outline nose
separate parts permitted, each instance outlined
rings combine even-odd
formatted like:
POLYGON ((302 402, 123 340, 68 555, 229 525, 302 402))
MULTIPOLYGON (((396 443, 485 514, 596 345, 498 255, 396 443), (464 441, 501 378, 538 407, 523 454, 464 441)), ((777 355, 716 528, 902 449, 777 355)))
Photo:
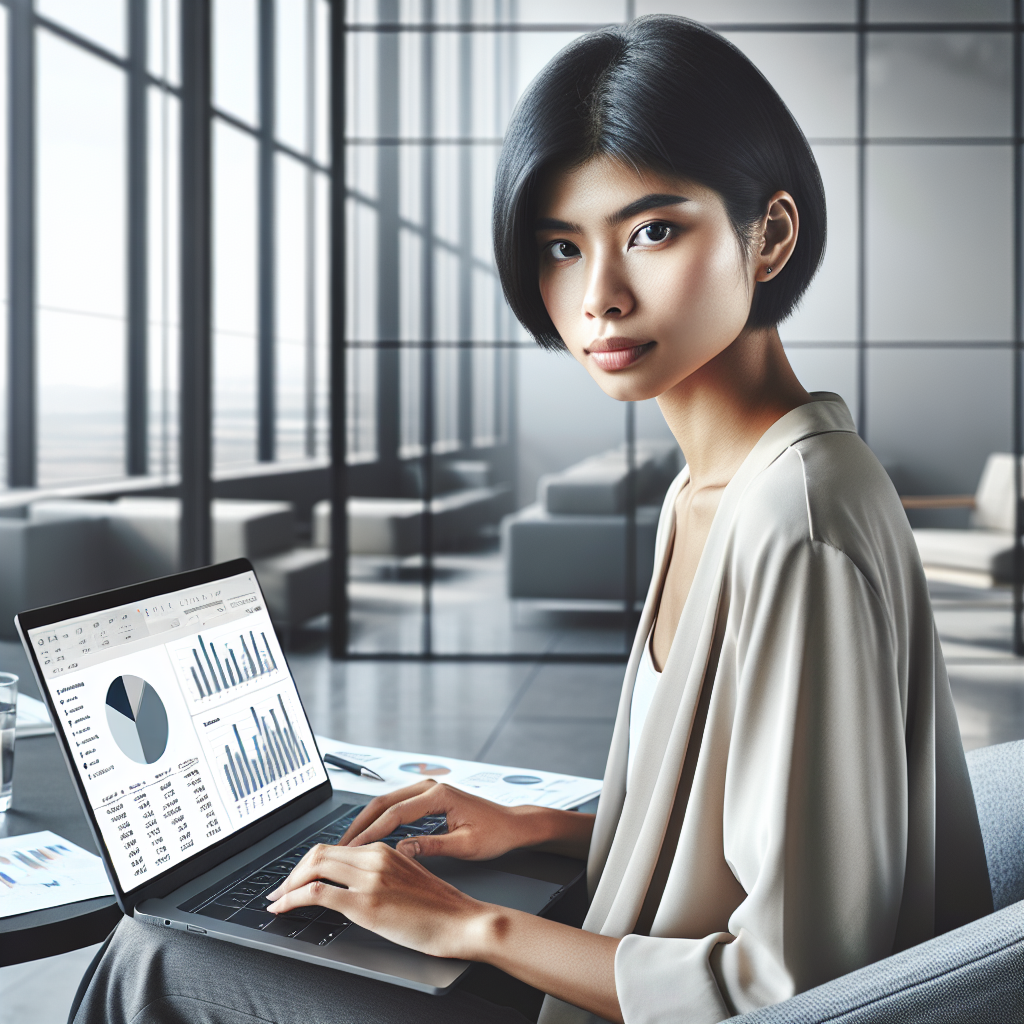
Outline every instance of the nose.
POLYGON ((635 306, 635 299, 619 264, 614 258, 599 255, 592 259, 591 269, 583 302, 583 314, 586 319, 619 319, 629 314, 635 306))

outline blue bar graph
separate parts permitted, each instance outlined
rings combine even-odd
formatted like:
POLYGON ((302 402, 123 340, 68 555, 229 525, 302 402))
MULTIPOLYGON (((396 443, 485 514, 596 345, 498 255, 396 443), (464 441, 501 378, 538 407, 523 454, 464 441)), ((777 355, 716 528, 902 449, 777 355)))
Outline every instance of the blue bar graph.
POLYGON ((297 738, 281 695, 276 693, 278 708, 269 708, 270 725, 266 716, 258 714, 255 706, 250 706, 251 726, 246 723, 234 723, 231 727, 236 747, 225 743, 224 750, 226 761, 224 770, 232 796, 239 802, 289 775, 302 769, 311 759, 303 742, 297 738), (276 713, 279 709, 283 720, 283 726, 276 713))
POLYGON ((190 649, 195 663, 188 666, 193 681, 200 698, 228 690, 243 682, 254 679, 277 670, 277 664, 265 634, 261 631, 262 647, 256 643, 253 631, 249 631, 248 642, 244 634, 238 634, 238 647, 224 640, 212 641, 197 635, 199 647, 190 649))

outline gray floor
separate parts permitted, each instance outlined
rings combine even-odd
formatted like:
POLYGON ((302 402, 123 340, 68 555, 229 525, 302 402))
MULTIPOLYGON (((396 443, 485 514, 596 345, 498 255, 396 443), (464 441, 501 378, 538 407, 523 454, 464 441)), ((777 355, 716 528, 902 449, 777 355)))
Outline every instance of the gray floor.
MULTIPOLYGON (((595 776, 602 774, 621 682, 621 666, 523 663, 459 663, 331 662, 314 630, 298 638, 289 658, 315 729, 343 740, 595 776)), ((936 621, 943 643, 965 747, 971 748, 1024 737, 1024 660, 1011 655, 1012 622, 1009 593, 934 585, 933 594, 936 621)), ((530 650, 608 650, 621 643, 621 625, 614 615, 510 607, 495 588, 489 559, 475 556, 476 561, 449 565, 435 602, 439 638, 467 649, 530 650)), ((63 1021, 91 951, 83 950, 47 960, 0 969, 0 1024, 54 1024, 63 1021)), ((368 577, 356 591, 357 644, 377 651, 399 638, 411 647, 419 643, 423 628, 416 583, 368 577)), ((23 665, 19 649, 0 643, 0 669, 23 665)))

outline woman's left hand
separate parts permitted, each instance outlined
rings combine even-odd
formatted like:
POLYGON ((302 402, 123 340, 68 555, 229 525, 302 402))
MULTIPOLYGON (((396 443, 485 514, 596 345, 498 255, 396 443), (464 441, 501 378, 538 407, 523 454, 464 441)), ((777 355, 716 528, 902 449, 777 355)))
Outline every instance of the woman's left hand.
POLYGON ((412 858, 380 842, 358 848, 319 844, 308 851, 280 886, 266 897, 276 901, 267 908, 271 913, 283 913, 303 906, 318 905, 338 912, 359 925, 404 946, 440 957, 458 958, 470 955, 474 925, 484 925, 493 908, 468 896, 437 877, 412 858))

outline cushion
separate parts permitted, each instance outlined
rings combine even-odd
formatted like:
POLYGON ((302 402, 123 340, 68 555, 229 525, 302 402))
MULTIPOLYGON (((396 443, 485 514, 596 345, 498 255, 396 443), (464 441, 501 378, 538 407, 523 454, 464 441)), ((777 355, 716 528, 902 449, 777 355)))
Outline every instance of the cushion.
POLYGON ((998 910, 1024 900, 1024 740, 976 749, 968 752, 966 758, 985 846, 994 906, 998 910))
POLYGON ((982 529, 914 529, 913 534, 924 566, 933 566, 991 574, 996 580, 1007 581, 1012 580, 1013 560, 1013 534, 1002 531, 982 529))
POLYGON ((981 528, 1012 532, 1015 527, 1013 505, 1014 484, 1012 455, 1008 453, 992 453, 988 457, 979 482, 975 497, 975 509, 972 516, 972 525, 981 528))

